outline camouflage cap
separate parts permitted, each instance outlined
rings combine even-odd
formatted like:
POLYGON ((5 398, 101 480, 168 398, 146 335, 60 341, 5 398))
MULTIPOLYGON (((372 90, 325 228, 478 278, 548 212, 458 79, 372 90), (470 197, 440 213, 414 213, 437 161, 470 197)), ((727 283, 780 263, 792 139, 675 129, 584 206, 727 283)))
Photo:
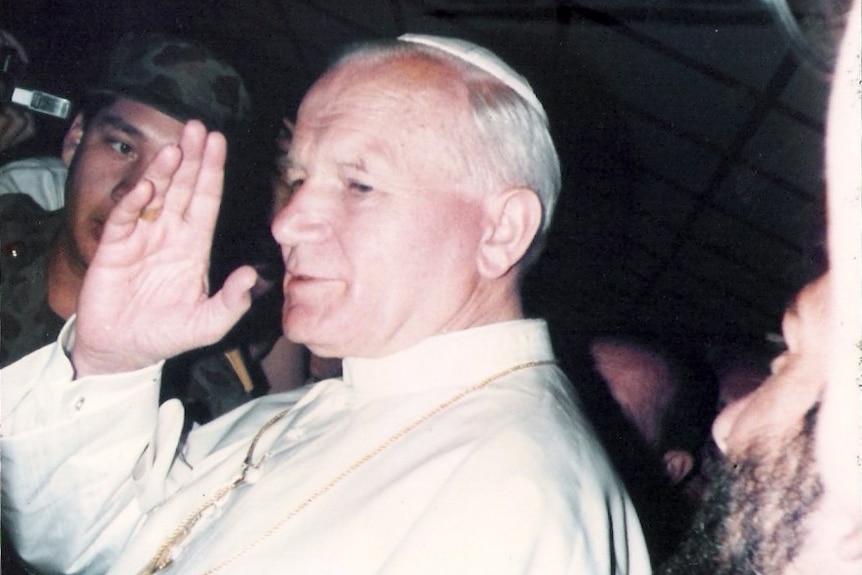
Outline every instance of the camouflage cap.
POLYGON ((229 130, 247 120, 251 109, 250 97, 238 72, 227 63, 218 59, 207 49, 190 41, 159 34, 126 36, 110 54, 105 72, 90 92, 94 94, 106 94, 125 97, 148 105, 183 122, 192 119, 201 120, 209 129, 222 131, 229 130))

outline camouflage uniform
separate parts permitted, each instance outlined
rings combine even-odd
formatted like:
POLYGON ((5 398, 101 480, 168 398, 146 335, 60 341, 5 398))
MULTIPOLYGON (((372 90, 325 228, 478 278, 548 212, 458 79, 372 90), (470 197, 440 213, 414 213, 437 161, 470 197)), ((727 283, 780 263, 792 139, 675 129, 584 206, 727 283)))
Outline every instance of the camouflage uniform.
POLYGON ((0 258, 0 272, 3 278, 0 287, 0 367, 4 367, 31 352, 55 340, 64 321, 51 310, 47 303, 47 286, 46 275, 48 252, 51 243, 62 223, 62 211, 46 212, 29 197, 21 194, 0 196, 0 237, 2 241, 2 254, 0 258))

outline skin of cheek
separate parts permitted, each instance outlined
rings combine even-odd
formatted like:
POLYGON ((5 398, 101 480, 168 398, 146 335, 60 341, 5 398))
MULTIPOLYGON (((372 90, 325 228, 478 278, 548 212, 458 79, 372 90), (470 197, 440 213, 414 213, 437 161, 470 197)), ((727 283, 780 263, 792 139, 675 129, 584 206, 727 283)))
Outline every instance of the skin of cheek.
POLYGON ((402 338, 411 343, 435 329, 432 321, 453 313, 443 303, 467 300, 475 282, 465 271, 476 266, 465 258, 473 259, 479 232, 475 223, 479 218, 477 202, 454 195, 424 198, 387 198, 370 213, 340 209, 329 212, 335 219, 328 226, 335 231, 326 241, 296 248, 300 258, 328 261, 326 273, 344 279, 319 291, 320 298, 286 303, 283 327, 290 338, 310 345, 320 355, 339 356, 363 353, 372 346, 386 349, 402 338), (374 325, 373 333, 365 328, 374 325), (391 222, 381 228, 380 222, 391 222))
POLYGON ((101 225, 94 219, 94 215, 99 213, 106 214, 111 207, 107 205, 102 208, 97 207, 98 202, 91 198, 92 193, 82 188, 76 181, 72 187, 71 202, 67 203, 67 211, 68 243, 69 253, 72 259, 83 265, 88 265, 95 253, 101 233, 101 225))
POLYGON ((94 174, 93 166, 102 164, 97 154, 86 154, 76 166, 74 178, 71 182, 71 189, 68 218, 68 224, 71 228, 74 251, 87 265, 92 259, 98 246, 103 224, 115 203, 110 196, 112 186, 110 173, 94 174))

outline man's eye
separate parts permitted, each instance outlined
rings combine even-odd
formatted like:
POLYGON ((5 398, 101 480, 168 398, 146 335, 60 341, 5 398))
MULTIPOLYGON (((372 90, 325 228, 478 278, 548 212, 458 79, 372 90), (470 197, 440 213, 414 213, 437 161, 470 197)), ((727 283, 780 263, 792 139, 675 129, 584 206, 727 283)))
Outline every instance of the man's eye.
POLYGON ((367 193, 372 191, 375 189, 371 186, 358 182, 354 181, 350 181, 348 184, 349 189, 356 192, 363 193, 367 193))
POLYGON ((276 212, 280 211, 286 206, 292 195, 292 190, 289 184, 281 179, 275 180, 273 192, 274 194, 274 208, 276 212))
POLYGON ((117 140, 111 140, 110 143, 111 147, 123 155, 127 155, 131 154, 134 150, 132 146, 125 142, 117 140))
POLYGON ((300 188, 304 183, 304 179, 296 178, 298 179, 292 179, 287 182, 287 188, 291 194, 300 188))

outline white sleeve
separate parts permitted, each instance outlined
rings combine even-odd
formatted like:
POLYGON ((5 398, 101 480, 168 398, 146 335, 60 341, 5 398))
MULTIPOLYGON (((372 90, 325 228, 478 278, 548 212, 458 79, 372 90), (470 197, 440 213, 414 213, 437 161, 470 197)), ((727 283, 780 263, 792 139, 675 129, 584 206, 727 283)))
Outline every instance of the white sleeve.
POLYGON ((67 173, 67 168, 59 157, 35 157, 11 162, 0 167, 0 195, 7 194, 24 194, 29 196, 46 211, 54 211, 64 206, 64 190, 67 173))
POLYGON ((169 402, 159 415, 158 404, 161 364, 130 373, 72 380, 73 370, 62 345, 72 333, 73 320, 69 321, 56 343, 30 354, 0 372, 2 415, 0 423, 0 447, 3 535, 9 537, 23 558, 39 569, 65 573, 106 571, 145 512, 163 497, 165 479, 176 449, 182 425, 182 407, 176 402, 169 402))

